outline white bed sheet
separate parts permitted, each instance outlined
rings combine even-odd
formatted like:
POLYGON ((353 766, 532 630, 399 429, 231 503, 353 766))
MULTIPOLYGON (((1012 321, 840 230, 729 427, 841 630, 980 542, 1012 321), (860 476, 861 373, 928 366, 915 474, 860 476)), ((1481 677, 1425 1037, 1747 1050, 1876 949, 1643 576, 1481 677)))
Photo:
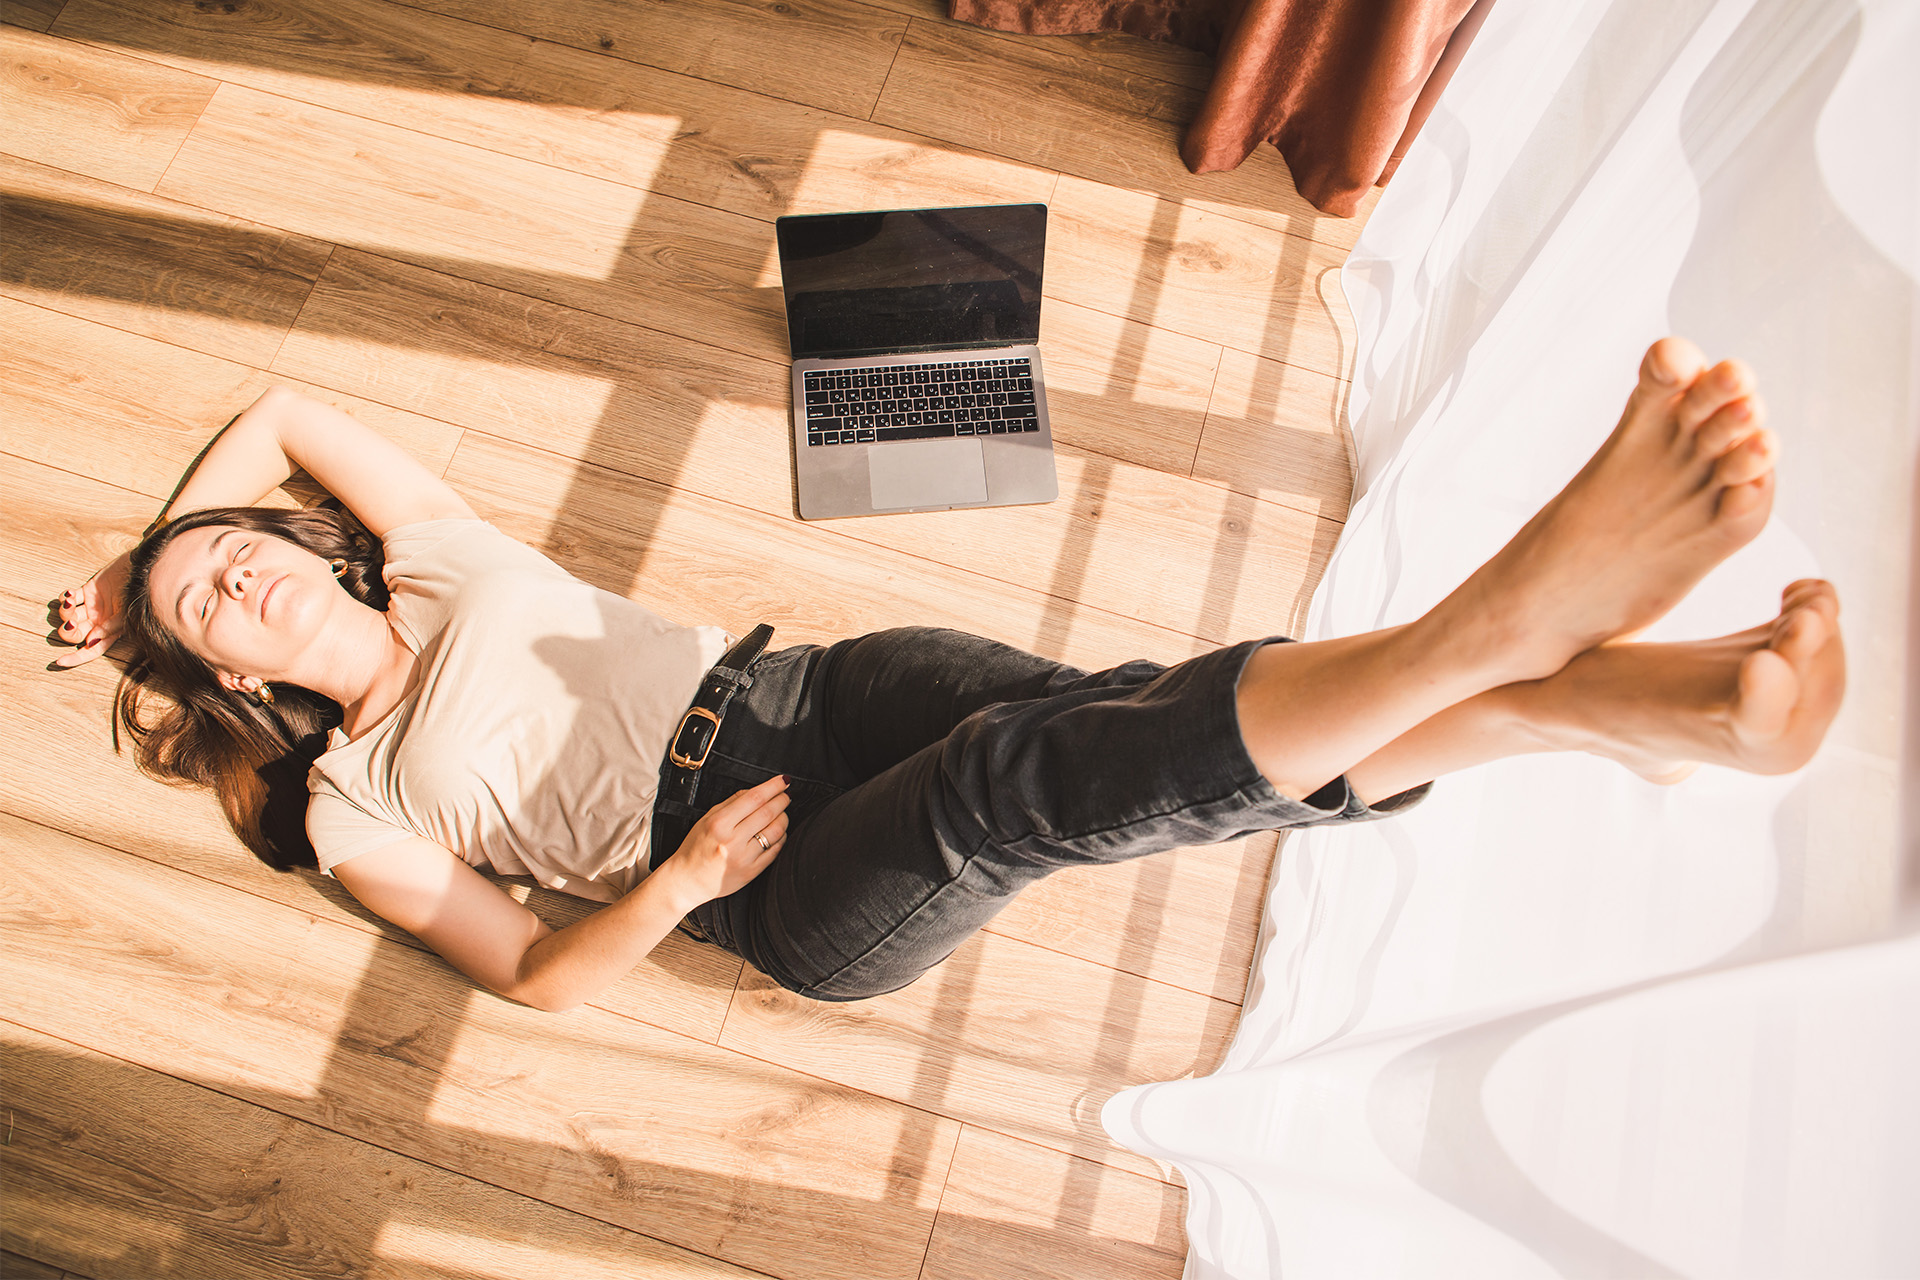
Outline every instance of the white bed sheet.
POLYGON ((1104 1117, 1116 1140, 1179 1166, 1191 1189, 1189 1278, 1920 1275, 1920 943, 1905 907, 1917 844, 1901 798, 1915 799, 1917 542, 1920 270, 1920 5, 1892 0, 1502 0, 1370 221, 1343 275, 1361 335, 1350 411, 1359 459, 1355 503, 1307 624, 1316 639, 1406 621, 1446 594, 1573 473, 1613 425, 1644 347, 1669 331, 1754 364, 1785 452, 1773 522, 1651 634, 1672 639, 1728 634, 1772 616, 1787 581, 1817 574, 1839 585, 1849 646, 1850 694, 1822 752, 1805 771, 1773 780, 1707 768, 1679 788, 1657 788, 1593 757, 1529 756, 1447 778, 1419 810, 1391 822, 1293 837, 1278 861, 1241 1027, 1222 1067, 1208 1078, 1144 1086, 1113 1098, 1104 1117))

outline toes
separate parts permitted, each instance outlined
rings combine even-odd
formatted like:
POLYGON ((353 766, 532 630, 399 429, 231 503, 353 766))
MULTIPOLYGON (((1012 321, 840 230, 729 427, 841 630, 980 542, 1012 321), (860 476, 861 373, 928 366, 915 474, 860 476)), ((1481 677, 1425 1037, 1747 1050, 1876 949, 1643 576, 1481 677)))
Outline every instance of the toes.
POLYGON ((1720 491, 1715 511, 1718 519, 1743 524, 1753 519, 1763 519, 1770 508, 1773 492, 1774 476, 1770 467, 1757 478, 1747 482, 1726 487, 1720 491))
POLYGON ((1770 431, 1763 429, 1757 431, 1742 444, 1720 457, 1714 468, 1713 483, 1726 488, 1750 484, 1771 473, 1774 466, 1777 441, 1770 431))
POLYGON ((1839 602, 1837 592, 1830 582, 1820 579, 1801 579, 1789 584, 1782 592, 1782 613, 1799 608, 1810 608, 1818 610, 1827 620, 1830 625, 1837 624, 1839 613, 1839 602))
POLYGON ((1639 370, 1639 387, 1650 394, 1668 395, 1696 380, 1706 365, 1705 356, 1696 345, 1681 337, 1666 337, 1653 344, 1646 353, 1639 370))
POLYGON ((1763 428, 1765 409, 1759 396, 1749 394, 1723 404, 1693 430, 1692 437, 1694 455, 1703 458, 1718 458, 1763 428))
POLYGON ((1741 360, 1726 360, 1694 379, 1682 399, 1676 414, 1684 430, 1695 430, 1722 408, 1731 402, 1751 395, 1758 385, 1751 369, 1741 360))
POLYGON ((1796 668, 1804 666, 1826 643, 1833 633, 1824 615, 1814 609, 1804 607, 1795 609, 1782 618, 1776 628, 1769 647, 1796 668))

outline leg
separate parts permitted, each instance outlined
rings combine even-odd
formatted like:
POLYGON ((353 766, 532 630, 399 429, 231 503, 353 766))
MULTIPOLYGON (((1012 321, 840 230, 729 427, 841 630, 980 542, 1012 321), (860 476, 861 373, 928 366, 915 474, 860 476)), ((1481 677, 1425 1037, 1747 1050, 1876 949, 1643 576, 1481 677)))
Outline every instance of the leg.
POLYGON ((1767 774, 1791 771, 1809 760, 1839 706, 1846 676, 1836 597, 1829 583, 1809 580, 1793 583, 1783 594, 1781 614, 1770 623, 1732 636, 1696 643, 1603 645, 1587 652, 1547 679, 1506 685, 1441 712, 1349 770, 1348 783, 1368 802, 1400 792, 1442 774, 1511 755, 1556 750, 1585 750, 1620 762, 1653 782, 1678 782, 1701 761, 1767 774))
POLYGON ((1729 361, 1709 370, 1691 345, 1669 338, 1650 348, 1621 422, 1586 467, 1491 560, 1424 617, 1399 628, 1326 642, 1268 648, 1250 662, 1240 693, 1241 726, 1248 749, 1269 781, 1287 795, 1303 797, 1445 709, 1506 684, 1546 677, 1597 644, 1648 625, 1676 603, 1707 571, 1760 530, 1770 505, 1774 445, 1745 367, 1729 361))
POLYGON ((970 715, 946 736, 793 823, 780 857, 741 891, 694 913, 699 928, 790 989, 818 999, 857 999, 905 986, 986 923, 1022 888, 1061 866, 1100 864, 1276 828, 1361 816, 1343 784, 1306 804, 1275 793, 1248 757, 1237 730, 1235 699, 1240 672, 1259 641, 1193 658, 1142 683, 1115 677, 1148 663, 1081 678, 1048 696, 990 706, 970 715))

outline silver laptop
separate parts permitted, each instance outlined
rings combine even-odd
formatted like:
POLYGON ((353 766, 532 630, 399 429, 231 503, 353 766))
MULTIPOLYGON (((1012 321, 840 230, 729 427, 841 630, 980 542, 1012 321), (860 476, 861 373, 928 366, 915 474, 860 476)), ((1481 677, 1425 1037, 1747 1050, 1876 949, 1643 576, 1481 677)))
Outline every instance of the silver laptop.
POLYGON ((1038 347, 1046 205, 1028 204, 781 217, 776 229, 792 356, 793 431, 798 512, 803 519, 1047 502, 1059 495, 1038 347))

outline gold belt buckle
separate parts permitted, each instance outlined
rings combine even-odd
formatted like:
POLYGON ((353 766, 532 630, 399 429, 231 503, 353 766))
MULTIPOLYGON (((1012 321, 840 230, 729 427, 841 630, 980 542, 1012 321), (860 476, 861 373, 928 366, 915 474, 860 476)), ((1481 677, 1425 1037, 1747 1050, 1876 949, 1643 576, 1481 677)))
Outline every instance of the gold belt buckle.
POLYGON ((702 767, 716 739, 720 720, 719 716, 706 708, 695 706, 688 709, 678 727, 669 748, 669 759, 676 766, 698 771, 702 767), (697 758, 682 754, 677 747, 688 726, 697 716, 711 722, 712 729, 697 758))

